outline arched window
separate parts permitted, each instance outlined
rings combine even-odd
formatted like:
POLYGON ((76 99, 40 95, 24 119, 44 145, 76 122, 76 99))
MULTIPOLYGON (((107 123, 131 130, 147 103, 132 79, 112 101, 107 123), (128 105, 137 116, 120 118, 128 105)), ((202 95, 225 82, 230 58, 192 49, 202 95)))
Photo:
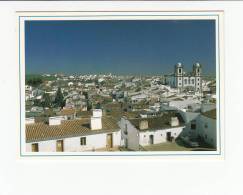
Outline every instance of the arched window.
POLYGON ((187 85, 187 79, 184 79, 184 84, 187 85))

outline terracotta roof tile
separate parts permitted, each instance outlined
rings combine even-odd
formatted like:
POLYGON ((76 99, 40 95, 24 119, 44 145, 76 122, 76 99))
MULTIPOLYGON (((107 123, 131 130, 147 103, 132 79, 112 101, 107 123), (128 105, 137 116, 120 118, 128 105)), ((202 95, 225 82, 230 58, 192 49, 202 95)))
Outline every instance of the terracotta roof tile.
POLYGON ((71 137, 82 136, 97 134, 116 131, 120 129, 119 128, 117 122, 119 122, 111 117, 103 117, 102 120, 102 129, 100 130, 91 130, 90 127, 90 118, 85 118, 81 119, 64 121, 59 125, 55 125, 51 126, 47 124, 43 123, 27 124, 26 127, 26 143, 33 142, 49 140, 52 140, 71 137))
POLYGON ((60 115, 64 116, 67 115, 72 115, 76 113, 75 109, 63 109, 60 111, 60 115))
POLYGON ((203 115, 209 118, 216 119, 216 109, 212 109, 212 110, 202 113, 202 115, 203 115))
POLYGON ((171 118, 172 117, 177 117, 179 121, 179 126, 183 126, 184 125, 184 121, 180 114, 172 112, 168 113, 163 115, 159 117, 143 118, 137 118, 129 119, 129 120, 138 130, 143 131, 158 129, 173 128, 170 124, 171 118), (144 120, 148 121, 148 129, 141 130, 139 127, 139 125, 140 121, 144 121, 144 120))

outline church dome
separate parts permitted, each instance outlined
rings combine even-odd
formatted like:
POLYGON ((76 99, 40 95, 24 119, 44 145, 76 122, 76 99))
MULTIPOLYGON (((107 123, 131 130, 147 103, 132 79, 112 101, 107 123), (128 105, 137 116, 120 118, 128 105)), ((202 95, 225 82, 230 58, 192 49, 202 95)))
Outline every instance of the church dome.
POLYGON ((181 64, 180 62, 176 64, 176 66, 177 68, 182 67, 182 62, 181 64))
POLYGON ((198 62, 193 65, 196 67, 201 67, 201 66, 198 62))

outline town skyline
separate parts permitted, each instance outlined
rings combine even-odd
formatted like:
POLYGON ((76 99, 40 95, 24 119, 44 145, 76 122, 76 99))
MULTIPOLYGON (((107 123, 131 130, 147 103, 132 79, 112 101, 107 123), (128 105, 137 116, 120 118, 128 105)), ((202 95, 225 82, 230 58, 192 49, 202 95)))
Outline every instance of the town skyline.
MULTIPOLYGON (((40 73, 26 73, 26 76, 38 75, 47 76, 56 76, 60 75, 69 76, 73 76, 77 77, 82 76, 95 76, 93 75, 100 76, 106 76, 108 75, 126 77, 145 77, 162 77, 167 76, 171 74, 173 74, 173 72, 167 73, 168 74, 158 73, 133 73, 121 74, 108 72, 98 73, 88 73, 84 74, 80 73, 73 73, 57 72, 53 72, 51 73, 47 72, 44 72, 40 73)), ((216 76, 215 72, 210 74, 202 74, 201 77, 206 77, 204 78, 210 77, 211 79, 211 77, 215 78, 216 76)), ((188 72, 187 69, 186 72, 188 72)))

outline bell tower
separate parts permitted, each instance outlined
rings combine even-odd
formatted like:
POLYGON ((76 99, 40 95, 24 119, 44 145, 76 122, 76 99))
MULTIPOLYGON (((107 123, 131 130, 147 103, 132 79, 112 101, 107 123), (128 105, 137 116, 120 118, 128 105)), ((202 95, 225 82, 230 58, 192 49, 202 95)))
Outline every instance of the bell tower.
POLYGON ((175 67, 175 87, 180 88, 184 87, 183 86, 183 67, 182 62, 181 64, 180 62, 176 64, 175 67))
POLYGON ((193 66, 193 74, 195 78, 195 91, 200 92, 202 91, 202 80, 201 78, 202 68, 201 64, 197 63, 196 62, 193 66))
POLYGON ((194 76, 201 76, 201 64, 197 63, 196 62, 193 66, 193 72, 194 76))

